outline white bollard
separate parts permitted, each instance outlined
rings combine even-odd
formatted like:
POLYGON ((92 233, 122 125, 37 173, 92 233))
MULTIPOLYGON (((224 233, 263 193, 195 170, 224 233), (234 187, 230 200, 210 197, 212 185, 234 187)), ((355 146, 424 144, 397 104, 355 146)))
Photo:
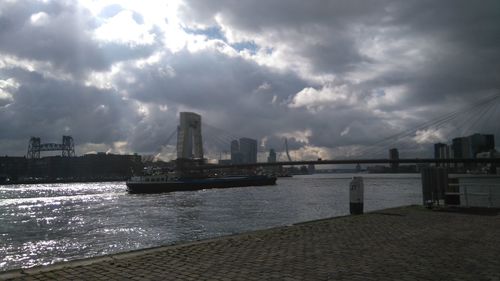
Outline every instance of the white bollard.
POLYGON ((363 214, 364 189, 363 178, 361 177, 353 177, 353 178, 350 183, 350 213, 353 215, 359 214, 363 214))

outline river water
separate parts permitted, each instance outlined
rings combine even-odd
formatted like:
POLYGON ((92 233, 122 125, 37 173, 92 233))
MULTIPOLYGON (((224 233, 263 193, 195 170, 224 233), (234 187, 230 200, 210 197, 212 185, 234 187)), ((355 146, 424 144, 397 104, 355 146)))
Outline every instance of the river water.
MULTIPOLYGON (((127 194, 124 182, 22 185, 0 186, 0 271, 22 267, 27 267, 156 246, 196 240, 285 225, 312 220, 349 214, 349 184, 352 174, 319 174, 308 176, 295 176, 291 178, 279 178, 276 186, 269 186, 206 190, 160 194, 127 194)), ((365 211, 421 203, 420 174, 364 174, 365 194, 365 211)))

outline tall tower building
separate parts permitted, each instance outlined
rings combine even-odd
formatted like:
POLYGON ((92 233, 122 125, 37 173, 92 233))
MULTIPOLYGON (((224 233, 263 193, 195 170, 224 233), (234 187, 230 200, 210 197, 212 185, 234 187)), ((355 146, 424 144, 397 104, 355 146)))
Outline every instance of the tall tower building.
POLYGON ((238 140, 234 140, 232 141, 231 142, 231 148, 230 146, 231 152, 231 163, 234 164, 239 164, 243 163, 242 155, 240 152, 240 146, 238 140))
POLYGON ((453 139, 453 150, 455 158, 475 158, 478 153, 484 152, 488 152, 495 149, 494 135, 490 134, 476 134, 478 133, 465 137, 459 137, 453 139))
POLYGON ((454 138, 452 141, 452 146, 454 158, 460 159, 461 158, 472 158, 472 154, 470 142, 470 139, 466 137, 457 137, 459 138, 454 138))
MULTIPOLYGON (((389 159, 392 160, 399 160, 399 153, 397 148, 393 148, 389 150, 389 159)), ((393 172, 397 172, 399 167, 399 163, 391 163, 390 165, 393 172)))
POLYGON ((442 143, 435 143, 434 146, 434 159, 439 159, 444 157, 441 156, 441 152, 442 148, 447 146, 446 144, 442 143))
POLYGON ((268 159, 267 157, 267 162, 270 163, 275 163, 277 161, 277 157, 276 153, 274 149, 270 149, 268 159))
POLYGON ((257 140, 252 139, 248 138, 240 138, 239 143, 240 151, 241 155, 242 153, 243 163, 257 163, 257 140))
MULTIPOLYGON (((450 146, 446 145, 448 144, 441 143, 438 143, 434 144, 434 159, 447 159, 451 158, 450 155, 450 146)), ((436 166, 448 166, 450 165, 443 163, 439 163, 441 164, 436 164, 436 166)))
POLYGON ((468 137, 470 143, 471 149, 470 147, 472 157, 475 158, 478 153, 487 152, 488 152, 495 149, 494 139, 494 135, 490 134, 480 134, 476 133, 468 137))
POLYGON ((177 142, 177 159, 203 159, 203 146, 201 130, 201 116, 198 114, 190 112, 180 112, 180 123, 178 127, 177 142))

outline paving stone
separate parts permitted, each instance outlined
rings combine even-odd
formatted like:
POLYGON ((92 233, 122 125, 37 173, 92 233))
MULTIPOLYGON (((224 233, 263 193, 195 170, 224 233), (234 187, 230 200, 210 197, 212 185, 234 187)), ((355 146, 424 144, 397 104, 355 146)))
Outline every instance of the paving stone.
MULTIPOLYGON (((75 262, 67 262, 65 267, 42 268, 45 272, 34 270, 27 271, 21 276, 10 280, 160 280, 390 280, 500 280, 500 216, 482 215, 432 211, 416 206, 386 210, 357 216, 351 216, 317 221, 182 245, 167 246, 162 248, 109 256, 113 260, 88 260, 82 266, 75 262)), ((0 279, 4 279, 13 275, 0 274, 0 279)))

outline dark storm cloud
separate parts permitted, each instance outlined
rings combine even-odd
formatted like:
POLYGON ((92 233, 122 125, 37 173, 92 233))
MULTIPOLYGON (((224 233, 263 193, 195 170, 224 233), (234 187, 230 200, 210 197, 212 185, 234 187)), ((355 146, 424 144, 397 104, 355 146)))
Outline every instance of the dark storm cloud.
MULTIPOLYGON (((110 42, 98 42, 94 40, 91 32, 100 24, 89 12, 72 2, 5 1, 0 4, 0 66, 3 59, 8 57, 47 64, 53 68, 32 69, 28 72, 22 62, 18 65, 7 65, 0 69, 0 80, 14 80, 18 87, 5 89, 13 98, 0 100, 0 119, 3 125, 0 134, 2 152, 23 155, 26 150, 26 144, 30 136, 37 136, 48 142, 60 142, 61 135, 68 134, 73 136, 77 145, 89 143, 104 144, 109 147, 115 142, 126 140, 133 124, 142 120, 136 114, 137 110, 131 101, 125 101, 115 90, 104 90, 82 85, 89 71, 105 71, 116 61, 126 61, 149 56, 157 47, 157 42, 150 45, 135 46, 110 42), (60 72, 64 75, 69 74, 79 80, 59 80, 60 72), (52 69, 59 71, 51 74, 52 69)), ((140 15, 134 14, 134 18, 139 24, 142 20, 140 15)), ((157 30, 151 32, 158 34, 157 30)))
POLYGON ((232 58, 213 50, 208 50, 192 53, 185 50, 164 59, 160 66, 156 65, 140 70, 133 68, 128 70, 136 77, 138 82, 127 86, 125 81, 120 82, 121 87, 127 87, 131 93, 133 98, 145 102, 173 102, 192 107, 203 105, 203 110, 218 110, 232 106, 239 108, 249 105, 251 107, 271 103, 274 95, 282 100, 303 88, 306 84, 295 75, 289 73, 281 74, 264 67, 258 66, 256 63, 239 58, 232 58))
POLYGON ((266 37, 274 43, 283 44, 291 48, 291 52, 310 61, 317 73, 344 71, 350 70, 355 64, 370 60, 358 52, 356 39, 352 35, 353 24, 358 22, 365 23, 369 25, 380 21, 386 12, 383 7, 386 1, 382 1, 376 5, 368 5, 364 2, 350 1, 287 1, 272 0, 258 3, 245 1, 236 2, 223 0, 208 1, 189 0, 183 14, 188 22, 216 25, 215 16, 223 17, 223 23, 250 36, 266 37))
POLYGON ((86 69, 103 69, 107 67, 105 60, 98 51, 97 45, 89 37, 88 31, 95 24, 87 14, 73 6, 68 6, 59 2, 42 3, 38 1, 20 1, 16 2, 5 2, 1 4, 0 9, 2 13, 0 17, 1 26, 0 33, 0 52, 14 55, 21 58, 47 61, 57 67, 74 72, 79 72, 86 69), (39 25, 31 23, 31 15, 44 12, 46 16, 41 17, 39 25))
POLYGON ((136 120, 135 111, 118 95, 112 91, 101 90, 91 87, 84 87, 76 83, 62 81, 46 78, 37 73, 16 69, 5 73, 16 78, 21 85, 13 94, 13 101, 6 107, 0 109, 0 119, 3 125, 0 131, 0 139, 7 140, 18 140, 22 149, 25 150, 25 146, 30 136, 39 136, 46 142, 58 142, 62 135, 68 134, 73 136, 76 144, 93 143, 111 143, 125 139, 131 124, 136 120))
MULTIPOLYGON (((336 76, 335 83, 346 85, 352 96, 357 96, 358 104, 346 105, 346 110, 338 110, 338 106, 324 102, 324 106, 309 114, 300 108, 294 109, 296 115, 301 115, 308 120, 313 133, 309 140, 314 144, 330 147, 342 144, 365 144, 377 138, 390 135, 461 106, 465 106, 491 92, 499 92, 500 76, 500 3, 496 1, 473 2, 469 1, 288 1, 243 2, 239 1, 208 1, 189 0, 183 11, 184 18, 191 23, 212 26, 222 23, 225 28, 247 40, 255 38, 268 47, 283 48, 288 54, 304 60, 313 74, 331 74, 336 76), (391 103, 385 102, 390 87, 400 87, 405 91, 391 103), (371 99, 378 94, 380 102, 375 108, 362 110, 371 99), (340 125, 324 124, 324 119, 329 119, 340 125), (346 127, 350 127, 349 133, 339 137, 346 127), (358 73, 368 73, 368 79, 358 73), (374 109, 384 114, 374 115, 374 109), (411 115, 402 119, 401 114, 411 115), (335 114, 329 111, 335 107, 335 114), (391 125, 396 121, 398 126, 391 125)), ((491 127, 488 131, 497 131, 491 127)))
MULTIPOLYGON (((479 3, 468 1, 299 1, 281 1, 275 0, 256 3, 243 1, 207 1, 189 0, 184 13, 186 18, 194 22, 216 25, 214 18, 216 14, 226 24, 237 31, 247 33, 251 36, 266 36, 288 45, 297 54, 310 62, 314 70, 318 73, 328 72, 341 75, 354 69, 383 63, 369 59, 359 51, 360 42, 374 38, 387 41, 410 40, 419 39, 433 44, 429 50, 423 50, 426 63, 415 62, 414 68, 406 69, 403 73, 396 71, 383 73, 376 79, 384 83, 408 84, 413 90, 411 101, 445 95, 451 95, 457 92, 471 93, 480 90, 496 88, 499 83, 500 47, 500 3, 496 1, 483 1, 479 3)), ((392 57, 396 59, 402 54, 394 52, 392 57)))
POLYGON ((342 1, 325 1, 317 0, 305 2, 298 0, 285 1, 279 0, 272 0, 258 3, 246 1, 216 0, 211 1, 191 0, 187 0, 183 10, 185 19, 194 23, 211 24, 215 24, 214 16, 218 14, 223 17, 233 26, 244 31, 257 32, 267 32, 270 27, 285 32, 290 29, 296 29, 304 31, 304 28, 316 25, 334 25, 352 21, 361 18, 365 18, 371 21, 377 20, 380 15, 384 13, 385 7, 389 1, 371 1, 373 2, 344 0, 342 1))
POLYGON ((172 136, 175 131, 176 133, 178 120, 177 112, 168 110, 169 111, 163 111, 154 106, 150 106, 148 113, 148 115, 138 119, 127 133, 127 137, 123 139, 128 142, 129 147, 132 151, 150 154, 156 154, 160 152, 163 146, 170 145, 176 146, 176 135, 172 136), (168 139, 169 135, 172 138, 168 139))
POLYGON ((145 67, 140 70, 130 66, 123 69, 124 77, 132 75, 137 79, 132 83, 118 77, 117 86, 128 89, 129 97, 152 106, 148 118, 135 127, 131 144, 137 151, 154 151, 165 144, 166 137, 177 126, 177 112, 183 110, 192 110, 202 114, 204 122, 217 128, 204 128, 207 144, 217 145, 219 149, 228 150, 230 138, 249 137, 260 139, 268 137, 267 147, 283 148, 283 134, 298 131, 302 132, 313 129, 308 141, 301 142, 290 137, 290 149, 298 148, 310 141, 312 145, 325 146, 372 142, 388 130, 368 112, 347 107, 323 111, 318 114, 312 113, 305 109, 292 109, 287 106, 291 98, 309 84, 292 73, 282 73, 258 65, 253 62, 236 57, 229 57, 214 50, 208 50, 192 53, 185 50, 174 55, 168 55, 157 65, 145 67), (340 135, 348 126, 352 126, 350 135, 340 139, 340 135), (372 128, 368 131, 360 125, 356 126, 356 122, 372 128), (356 120, 344 117, 347 115, 356 115, 356 120), (168 107, 167 111, 158 110, 160 106, 168 107), (219 142, 222 138, 226 143, 226 148, 219 142))
MULTIPOLYGON (((57 73, 44 73, 39 69, 29 72, 15 66, 0 68, 0 80, 14 79, 20 87, 3 89, 13 97, 4 96, 0 101, 0 118, 6 125, 0 133, 4 149, 12 149, 14 140, 24 140, 31 134, 50 139, 59 138, 67 127, 77 142, 102 143, 127 142, 130 150, 140 152, 157 152, 175 128, 179 111, 194 111, 202 114, 205 122, 224 131, 218 131, 219 137, 249 137, 267 139, 267 148, 283 149, 283 137, 288 136, 291 149, 303 148, 307 145, 332 149, 360 145, 367 145, 472 102, 491 92, 500 92, 500 3, 496 1, 346 1, 293 1, 272 0, 268 1, 186 0, 180 13, 182 29, 189 34, 204 35, 209 41, 194 51, 187 46, 179 51, 165 48, 171 40, 182 40, 154 25, 149 32, 154 38, 153 42, 145 45, 98 41, 93 33, 103 20, 117 15, 126 9, 120 5, 109 5, 99 12, 100 19, 96 19, 87 11, 72 2, 47 2, 31 1, 1 2, 0 7, 0 55, 48 63, 58 70, 78 78, 74 81, 56 80, 57 73), (83 85, 91 71, 107 71, 115 62, 122 62, 109 82, 113 89, 105 90, 83 85), (153 55, 158 56, 150 62, 139 64, 135 60, 153 55), (236 52, 246 50, 247 57, 236 52)), ((130 10, 132 19, 138 24, 147 22, 146 16, 130 10)), ((412 149, 429 149, 423 145, 412 149)))
MULTIPOLYGON (((229 135, 260 138, 283 129, 283 116, 289 110, 282 104, 305 86, 305 82, 292 73, 278 73, 247 60, 229 57, 214 50, 208 50, 192 53, 185 50, 174 55, 169 55, 160 62, 160 66, 156 65, 137 70, 133 67, 125 68, 122 72, 135 75, 136 82, 130 84, 125 80, 116 81, 120 88, 126 88, 131 98, 150 104, 168 107, 168 112, 154 111, 152 119, 161 121, 164 125, 162 131, 165 135, 159 135, 151 145, 158 147, 164 143, 167 133, 177 125, 177 110, 191 109, 202 113, 204 121, 211 125, 222 129, 229 135)), ((158 135, 154 133, 145 133, 159 126, 148 127, 145 123, 141 130, 144 135, 158 135)))
POLYGON ((496 1, 483 1, 479 3, 468 1, 406 1, 392 5, 394 10, 391 16, 390 24, 394 26, 400 26, 401 30, 391 36, 405 36, 411 38, 420 38, 435 43, 431 49, 424 53, 427 59, 426 63, 420 66, 416 65, 415 69, 411 69, 404 74, 388 73, 397 77, 402 77, 401 81, 408 83, 411 91, 408 102, 414 103, 437 102, 444 96, 461 96, 468 101, 485 91, 499 91, 500 79, 500 23, 500 3, 496 1))

